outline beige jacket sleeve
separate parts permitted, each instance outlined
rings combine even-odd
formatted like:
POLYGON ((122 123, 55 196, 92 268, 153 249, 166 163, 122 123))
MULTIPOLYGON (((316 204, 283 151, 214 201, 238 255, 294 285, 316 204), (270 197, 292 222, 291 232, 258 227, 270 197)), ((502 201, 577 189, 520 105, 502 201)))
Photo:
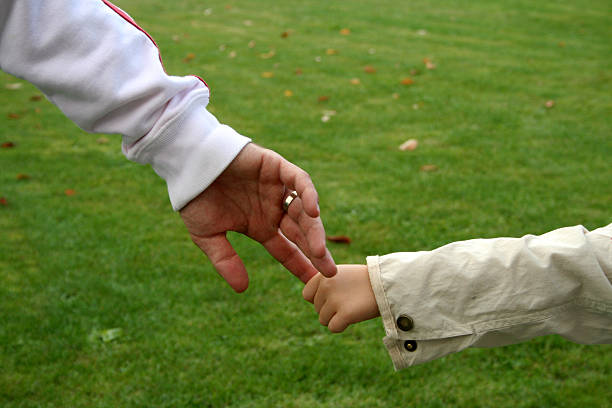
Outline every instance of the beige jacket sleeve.
POLYGON ((452 243, 432 251, 392 254, 368 257, 367 262, 371 282, 381 314, 386 333, 384 341, 396 370, 422 363, 471 347, 495 347, 519 342, 543 335, 558 334, 571 341, 585 344, 612 343, 612 224, 590 232, 581 226, 562 228, 540 236, 529 235, 519 238, 478 239, 452 243))

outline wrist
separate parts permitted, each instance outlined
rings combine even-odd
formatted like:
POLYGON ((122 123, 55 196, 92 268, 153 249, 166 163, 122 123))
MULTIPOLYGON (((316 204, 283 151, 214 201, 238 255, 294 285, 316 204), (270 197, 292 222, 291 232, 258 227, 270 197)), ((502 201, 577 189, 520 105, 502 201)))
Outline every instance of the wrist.
POLYGON ((195 99, 184 111, 160 129, 153 129, 150 133, 157 133, 149 144, 142 141, 128 148, 124 145, 124 152, 129 159, 143 163, 149 163, 158 175, 166 181, 173 210, 178 211, 208 187, 225 169, 251 140, 241 135, 229 126, 223 125, 195 99))

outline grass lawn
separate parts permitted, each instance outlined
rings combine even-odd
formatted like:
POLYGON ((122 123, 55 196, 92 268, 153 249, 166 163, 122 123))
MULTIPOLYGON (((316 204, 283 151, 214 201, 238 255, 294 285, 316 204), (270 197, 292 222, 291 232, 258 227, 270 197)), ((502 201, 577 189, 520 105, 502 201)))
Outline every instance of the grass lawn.
MULTIPOLYGON (((309 170, 319 190, 326 232, 350 236, 351 245, 329 244, 337 263, 362 263, 367 255, 431 249, 452 241, 470 238, 538 234, 563 226, 581 224, 590 229, 612 223, 612 85, 612 10, 608 0, 504 1, 275 1, 117 0, 117 4, 129 12, 158 41, 169 74, 200 74, 212 88, 211 110, 225 123, 309 170), (399 151, 398 146, 411 137, 420 141, 415 151, 399 151)), ((190 241, 178 215, 171 211, 164 182, 149 168, 126 161, 120 150, 120 137, 83 134, 29 84, 0 73, 0 143, 12 142, 14 147, 0 149, 0 223, 0 407, 606 407, 612 399, 612 346, 582 346, 551 336, 499 349, 472 349, 396 373, 381 341, 384 331, 379 319, 357 325, 335 336, 319 325, 313 308, 301 299, 301 286, 259 246, 239 236, 230 237, 250 270, 251 286, 245 294, 234 294, 190 241)))

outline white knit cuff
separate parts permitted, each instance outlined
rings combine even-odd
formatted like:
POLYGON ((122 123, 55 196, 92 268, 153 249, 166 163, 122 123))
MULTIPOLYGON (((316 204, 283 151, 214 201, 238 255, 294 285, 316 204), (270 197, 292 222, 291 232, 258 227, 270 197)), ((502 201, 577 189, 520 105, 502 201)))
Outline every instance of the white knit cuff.
POLYGON ((220 124, 214 116, 206 110, 204 102, 195 98, 183 112, 157 131, 154 139, 141 148, 138 143, 124 151, 129 159, 143 163, 150 163, 157 174, 167 182, 168 190, 171 203, 174 210, 178 211, 208 187, 227 167, 246 145, 250 142, 249 138, 241 135, 228 126, 220 124))

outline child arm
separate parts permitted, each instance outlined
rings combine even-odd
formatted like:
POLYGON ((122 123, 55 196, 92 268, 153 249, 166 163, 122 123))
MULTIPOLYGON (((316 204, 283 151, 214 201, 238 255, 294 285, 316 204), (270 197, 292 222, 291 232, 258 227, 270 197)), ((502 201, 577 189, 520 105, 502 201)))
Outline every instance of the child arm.
POLYGON ((381 314, 386 336, 383 341, 397 370, 436 359, 472 347, 497 347, 525 341, 538 336, 557 334, 573 342, 584 344, 612 344, 612 224, 592 232, 581 226, 561 228, 539 236, 526 235, 521 238, 501 238, 477 239, 452 243, 431 251, 409 252, 367 257, 367 266, 339 266, 337 277, 328 279, 316 275, 304 290, 304 298, 314 303, 322 324, 327 325, 332 332, 340 332, 349 325, 381 314), (378 311, 372 313, 372 298, 376 301, 378 311))

